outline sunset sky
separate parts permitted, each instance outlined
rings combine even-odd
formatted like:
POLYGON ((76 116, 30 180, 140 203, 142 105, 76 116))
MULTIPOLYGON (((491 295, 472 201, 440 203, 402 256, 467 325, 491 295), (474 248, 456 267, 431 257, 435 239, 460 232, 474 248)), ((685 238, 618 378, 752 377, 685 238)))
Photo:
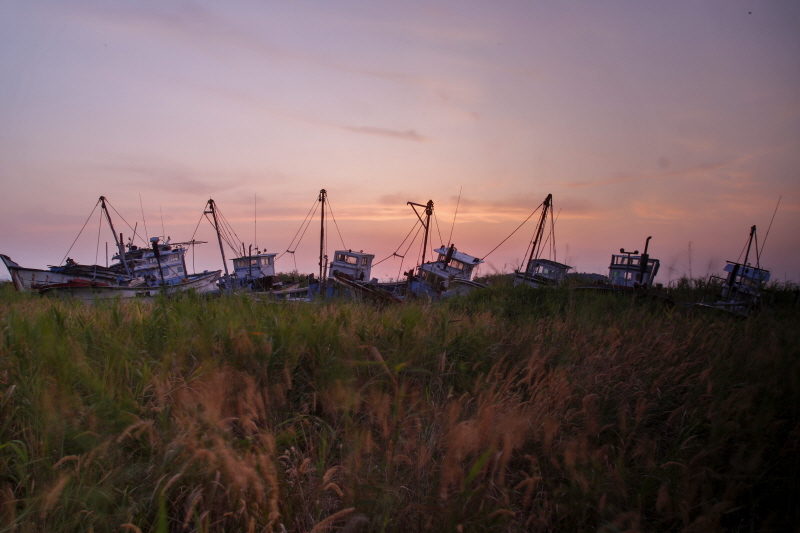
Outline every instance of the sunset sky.
MULTIPOLYGON (((777 280, 800 279, 800 1, 539 1, 535 0, 388 2, 342 0, 275 2, 0 1, 0 251, 26 267, 60 264, 100 196, 104 194, 125 220, 150 236, 166 233, 176 242, 191 239, 208 198, 213 198, 242 241, 279 253, 285 251, 322 187, 326 189, 346 247, 376 254, 376 262, 394 252, 417 219, 406 203, 434 201, 442 239, 434 227, 435 246, 448 239, 460 190, 461 198, 452 240, 461 251, 482 257, 513 231, 552 192, 555 203, 557 259, 580 271, 606 273, 611 254, 621 248, 640 250, 651 235, 650 254, 663 262, 656 282, 721 272, 725 260, 737 260, 754 223, 762 244, 779 197, 783 196, 760 262, 777 280)), ((111 233, 94 214, 69 255, 80 263, 105 263, 105 242, 112 248, 111 233)), ((487 259, 481 272, 510 271, 521 261, 534 228, 532 220, 487 259)), ((197 248, 196 270, 223 268, 211 226, 204 220, 194 237, 210 242, 197 248)), ((294 257, 300 272, 316 272, 319 229, 312 225, 294 257)), ((391 258, 372 270, 377 278, 397 277, 401 261, 391 258)), ((278 271, 292 271, 296 264, 288 253, 278 261, 278 271)), ((335 226, 329 225, 329 250, 342 247, 335 226)), ((402 265, 404 271, 416 261, 416 246, 402 265)), ((132 232, 120 219, 117 231, 132 232)))

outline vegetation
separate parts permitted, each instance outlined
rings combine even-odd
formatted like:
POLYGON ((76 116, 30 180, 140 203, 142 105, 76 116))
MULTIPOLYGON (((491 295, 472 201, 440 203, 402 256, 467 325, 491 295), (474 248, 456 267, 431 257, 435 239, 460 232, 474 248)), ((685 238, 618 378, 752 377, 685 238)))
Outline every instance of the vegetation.
POLYGON ((800 492, 800 308, 791 294, 749 319, 594 291, 515 289, 498 282, 489 288, 440 305, 420 301, 382 307, 359 302, 275 303, 239 296, 204 298, 195 296, 86 306, 76 302, 26 296, 4 288, 0 297, 0 531, 350 531, 784 531, 798 528, 800 492))

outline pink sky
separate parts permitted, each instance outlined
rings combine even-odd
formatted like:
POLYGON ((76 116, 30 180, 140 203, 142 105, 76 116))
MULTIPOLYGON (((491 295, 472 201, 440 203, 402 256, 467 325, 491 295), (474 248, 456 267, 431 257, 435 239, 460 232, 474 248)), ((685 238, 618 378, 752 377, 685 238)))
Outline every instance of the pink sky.
MULTIPOLYGON (((761 260, 775 279, 800 281, 800 6, 798 2, 521 2, 517 1, 387 2, 22 2, 0 2, 0 225, 0 251, 23 265, 40 268, 61 262, 99 197, 104 194, 128 222, 143 227, 140 195, 149 236, 164 232, 175 240, 190 240, 207 199, 212 196, 247 246, 254 241, 254 198, 258 246, 284 252, 321 188, 326 188, 346 246, 385 257, 395 251, 416 219, 406 202, 434 201, 444 241, 450 232, 459 189, 463 194, 452 239, 461 251, 481 257, 498 244, 551 192, 559 215, 556 229, 558 258, 581 271, 606 273, 610 254, 622 248, 640 249, 652 234, 651 255, 662 260, 661 283, 690 272, 697 278, 721 271, 725 260, 736 260, 754 223, 762 242, 779 197, 783 197, 761 260)), ((69 255, 78 262, 102 264, 110 232, 94 216, 69 255)), ((531 222, 489 257, 482 271, 509 271, 521 261, 534 228, 531 222)), ((295 257, 301 272, 317 271, 318 229, 309 230, 295 257)), ((194 266, 199 269, 221 269, 218 247, 212 242, 198 248, 194 266)), ((372 272, 382 278, 397 276, 400 261, 390 258, 372 272)), ((196 238, 213 241, 211 226, 203 221, 196 238)), ((284 255, 277 270, 293 270, 294 262, 284 255)), ((342 244, 331 224, 329 250, 342 244)))

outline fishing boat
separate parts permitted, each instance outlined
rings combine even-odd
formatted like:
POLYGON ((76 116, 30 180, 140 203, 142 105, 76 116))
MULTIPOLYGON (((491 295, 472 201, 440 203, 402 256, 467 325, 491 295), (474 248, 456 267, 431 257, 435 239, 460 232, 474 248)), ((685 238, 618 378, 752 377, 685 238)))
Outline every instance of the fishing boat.
POLYGON ((525 285, 535 288, 556 286, 562 284, 567 273, 572 267, 555 260, 556 249, 555 245, 554 224, 552 204, 552 194, 548 194, 542 205, 542 210, 539 221, 529 244, 529 253, 526 249, 527 260, 525 269, 514 270, 513 286, 525 285), (545 259, 542 255, 548 244, 553 259, 545 259), (548 238, 544 238, 548 219, 550 223, 550 232, 548 238))
POLYGON ((319 269, 318 275, 310 274, 303 281, 304 286, 292 286, 285 288, 274 287, 270 295, 281 300, 309 302, 320 298, 343 297, 356 298, 371 297, 380 290, 365 288, 368 281, 374 282, 378 280, 371 280, 371 270, 374 254, 342 248, 334 251, 333 258, 329 263, 326 229, 326 216, 329 215, 338 229, 325 189, 321 189, 315 203, 312 207, 284 253, 294 254, 319 208, 320 214, 319 269))
POLYGON ((183 291, 191 290, 197 293, 212 292, 216 290, 221 271, 206 271, 202 273, 188 274, 185 262, 186 245, 197 243, 170 243, 169 239, 165 242, 160 242, 160 237, 151 237, 151 248, 138 248, 123 256, 123 261, 129 264, 133 274, 131 278, 120 278, 113 284, 79 280, 47 285, 38 291, 42 294, 50 296, 69 297, 86 301, 119 298, 139 298, 153 296, 160 294, 170 295, 183 291))
POLYGON ((220 277, 218 284, 221 290, 230 291, 240 291, 261 292, 271 290, 281 285, 274 283, 275 270, 274 265, 276 253, 261 252, 257 247, 254 254, 252 244, 247 251, 243 242, 240 250, 238 237, 233 229, 221 213, 213 199, 209 199, 203 213, 212 225, 216 233, 225 274, 220 277), (236 256, 231 259, 233 267, 232 274, 228 269, 223 242, 227 244, 236 256))
POLYGON ((745 316, 750 314, 761 305, 761 294, 764 286, 770 279, 770 271, 760 268, 760 253, 757 242, 756 226, 754 224, 750 231, 743 262, 726 261, 723 271, 727 273, 725 277, 711 275, 707 287, 719 287, 719 292, 713 303, 705 304, 697 304, 703 307, 709 307, 745 316), (755 242, 756 266, 752 266, 749 261, 752 246, 755 242))
POLYGON ((86 282, 91 284, 104 285, 119 284, 133 277, 130 260, 138 253, 135 246, 131 246, 127 253, 124 248, 122 234, 117 235, 107 205, 107 199, 101 195, 92 212, 91 217, 99 205, 101 210, 101 218, 104 217, 110 227, 118 253, 112 258, 120 260, 110 266, 90 265, 80 265, 67 256, 65 264, 56 266, 49 266, 48 270, 35 269, 22 267, 5 254, 0 256, 9 271, 16 290, 23 292, 36 291, 55 285, 76 282, 86 282))
POLYGON ((6 255, 0 254, 0 258, 8 270, 15 289, 21 292, 34 292, 50 285, 78 281, 82 281, 106 284, 115 283, 126 274, 118 268, 95 265, 81 265, 68 258, 65 264, 60 266, 50 266, 48 270, 22 267, 6 255))
POLYGON ((609 270, 609 282, 614 289, 650 289, 659 270, 660 260, 651 258, 648 253, 649 243, 652 237, 648 235, 643 252, 640 256, 638 250, 630 252, 620 249, 620 254, 612 254, 609 270))
POLYGON ((406 202, 413 209, 424 231, 421 260, 417 267, 406 273, 407 281, 405 293, 415 296, 427 296, 433 299, 439 299, 466 294, 475 289, 485 287, 485 285, 473 281, 472 277, 476 267, 483 262, 480 258, 458 251, 454 244, 442 245, 433 251, 438 255, 434 261, 425 262, 426 254, 429 243, 429 233, 431 218, 434 211, 434 202, 430 200, 425 204, 406 202), (423 208, 422 213, 416 208, 423 208))
POLYGON ((119 298, 128 299, 151 297, 161 294, 170 295, 185 291, 193 291, 197 293, 215 292, 217 282, 220 276, 220 271, 213 271, 196 274, 192 274, 180 282, 161 285, 148 282, 142 278, 133 279, 128 285, 106 285, 78 280, 67 283, 50 285, 40 290, 41 294, 48 296, 68 297, 89 302, 98 300, 119 298))

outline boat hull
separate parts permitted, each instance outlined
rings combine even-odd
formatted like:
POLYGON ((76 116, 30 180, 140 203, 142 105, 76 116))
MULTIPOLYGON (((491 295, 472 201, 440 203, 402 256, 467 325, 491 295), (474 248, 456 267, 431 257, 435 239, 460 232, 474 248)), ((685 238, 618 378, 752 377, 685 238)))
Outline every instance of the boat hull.
POLYGON ((89 283, 74 282, 48 286, 38 291, 44 295, 62 297, 71 297, 75 299, 86 301, 92 301, 110 299, 133 299, 153 297, 160 294, 171 295, 185 291, 192 290, 198 293, 212 292, 217 289, 216 285, 222 271, 215 271, 199 275, 193 279, 178 284, 159 286, 107 286, 89 283))
POLYGON ((0 254, 0 258, 7 267, 16 290, 22 292, 34 292, 55 284, 63 284, 78 281, 96 282, 102 284, 109 284, 116 283, 119 275, 115 273, 101 272, 83 274, 26 268, 20 266, 5 255, 0 254))

